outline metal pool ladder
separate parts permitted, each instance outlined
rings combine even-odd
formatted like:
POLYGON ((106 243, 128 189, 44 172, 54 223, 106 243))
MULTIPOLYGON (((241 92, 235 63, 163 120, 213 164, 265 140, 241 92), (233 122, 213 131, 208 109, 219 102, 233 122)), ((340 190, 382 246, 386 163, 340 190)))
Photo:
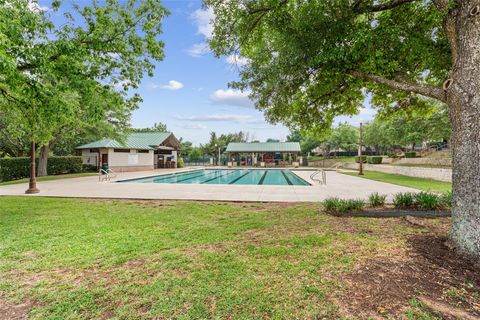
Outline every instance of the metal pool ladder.
POLYGON ((116 178, 117 176, 115 172, 111 169, 106 169, 108 170, 102 169, 100 169, 99 174, 99 182, 105 181, 109 181, 113 178, 116 178))
POLYGON ((316 181, 321 185, 326 185, 326 173, 324 169, 320 169, 322 170, 318 170, 311 174, 310 177, 311 180, 316 181), (318 175, 321 174, 321 175, 319 178, 318 175))

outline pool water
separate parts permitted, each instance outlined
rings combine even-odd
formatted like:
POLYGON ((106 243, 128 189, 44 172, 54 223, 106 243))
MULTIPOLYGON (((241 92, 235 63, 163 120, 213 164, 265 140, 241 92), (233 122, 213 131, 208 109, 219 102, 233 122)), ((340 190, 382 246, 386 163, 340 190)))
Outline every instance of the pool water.
POLYGON ((205 169, 186 172, 162 175, 119 181, 120 182, 155 183, 191 184, 224 184, 247 185, 295 185, 308 186, 310 184, 289 170, 269 169, 270 170, 250 169, 221 169, 217 170, 211 169, 205 169))

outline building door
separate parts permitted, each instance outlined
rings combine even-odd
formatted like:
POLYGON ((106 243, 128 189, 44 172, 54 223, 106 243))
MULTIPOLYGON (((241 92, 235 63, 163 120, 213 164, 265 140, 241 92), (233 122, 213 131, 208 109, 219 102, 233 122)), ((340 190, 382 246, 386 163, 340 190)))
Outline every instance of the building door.
POLYGON ((101 157, 101 165, 106 164, 108 165, 108 154, 102 154, 101 157))

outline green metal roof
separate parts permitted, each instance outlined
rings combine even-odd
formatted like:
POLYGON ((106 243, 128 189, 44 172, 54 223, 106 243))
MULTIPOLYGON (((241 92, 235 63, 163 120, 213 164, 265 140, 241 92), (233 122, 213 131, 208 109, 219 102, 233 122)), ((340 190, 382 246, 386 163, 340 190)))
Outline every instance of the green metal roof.
POLYGON ((152 133, 132 133, 127 135, 124 145, 113 139, 104 139, 100 140, 77 147, 77 149, 109 148, 117 148, 136 149, 151 150, 155 147, 163 143, 172 133, 168 132, 156 132, 152 133))
POLYGON ((301 152, 300 144, 297 142, 265 142, 263 143, 230 143, 227 147, 226 152, 301 152))

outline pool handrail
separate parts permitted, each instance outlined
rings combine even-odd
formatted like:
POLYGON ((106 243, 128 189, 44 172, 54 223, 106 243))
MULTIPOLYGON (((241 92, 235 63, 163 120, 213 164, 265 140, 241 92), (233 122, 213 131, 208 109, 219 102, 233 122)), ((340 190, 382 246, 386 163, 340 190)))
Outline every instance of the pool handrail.
POLYGON ((101 168, 99 171, 99 182, 104 181, 109 181, 113 178, 116 178, 117 176, 117 174, 111 169, 106 169, 101 168))
POLYGON ((324 169, 320 169, 322 170, 317 170, 309 176, 312 181, 316 181, 321 185, 326 185, 326 173, 324 169), (321 179, 315 177, 319 174, 320 174, 321 172, 321 179))

